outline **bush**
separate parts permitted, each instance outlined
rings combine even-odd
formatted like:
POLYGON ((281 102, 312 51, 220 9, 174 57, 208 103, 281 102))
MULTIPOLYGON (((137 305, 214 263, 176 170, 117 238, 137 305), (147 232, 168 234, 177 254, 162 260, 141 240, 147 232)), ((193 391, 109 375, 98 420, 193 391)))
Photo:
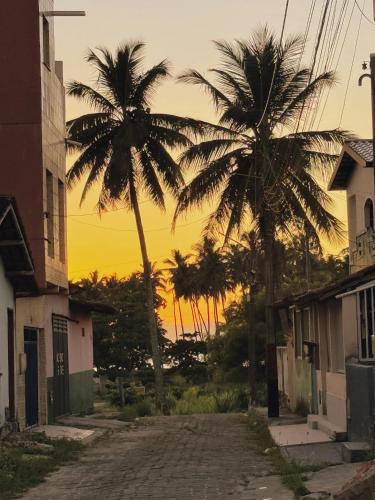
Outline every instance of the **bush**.
POLYGON ((155 406, 150 399, 142 399, 144 400, 138 402, 135 406, 135 411, 137 416, 140 417, 151 416, 155 414, 156 410, 155 406))
POLYGON ((295 413, 300 416, 305 417, 307 416, 309 412, 309 408, 307 403, 304 399, 300 398, 298 398, 296 402, 295 413))
POLYGON ((119 418, 120 420, 127 421, 132 421, 138 416, 137 413, 135 406, 125 406, 122 410, 121 415, 119 418))

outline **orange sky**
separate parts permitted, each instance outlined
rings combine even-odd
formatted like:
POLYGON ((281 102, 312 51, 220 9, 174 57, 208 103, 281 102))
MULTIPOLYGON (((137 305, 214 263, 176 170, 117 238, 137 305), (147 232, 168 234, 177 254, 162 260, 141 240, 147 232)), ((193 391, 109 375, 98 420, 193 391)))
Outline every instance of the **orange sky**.
MULTIPOLYGON (((88 48, 103 46, 113 49, 123 40, 140 39, 147 43, 146 64, 151 65, 165 58, 172 61, 174 75, 189 67, 204 71, 218 63, 217 56, 211 40, 245 38, 255 29, 265 23, 279 33, 285 2, 281 0, 190 0, 186 2, 178 0, 55 0, 55 10, 86 10, 87 18, 55 18, 56 58, 64 60, 65 80, 76 79, 92 84, 94 75, 83 59, 88 48)), ((116 273, 121 276, 139 268, 141 260, 133 215, 122 210, 103 215, 101 219, 96 215, 91 215, 96 201, 95 192, 91 193, 83 207, 79 208, 80 187, 76 187, 68 196, 68 224, 69 274, 71 279, 77 279, 96 269, 102 274, 116 273)), ((145 199, 142 210, 150 258, 161 266, 173 247, 187 253, 199 239, 205 216, 210 210, 192 212, 186 219, 181 219, 174 235, 169 231, 175 203, 168 199, 166 214, 160 213, 145 199)), ((357 52, 349 84, 341 127, 352 130, 360 137, 370 137, 371 126, 370 103, 370 88, 367 81, 361 89, 357 85, 357 78, 362 73, 361 64, 373 49, 375 27, 363 19, 359 32, 357 52)), ((198 89, 176 83, 171 79, 163 85, 154 100, 153 110, 210 120, 216 119, 207 97, 198 89)), ((338 127, 351 65, 360 16, 355 7, 338 70, 338 84, 331 93, 319 128, 338 127)), ((290 0, 290 4, 285 33, 299 33, 304 32, 311 0, 290 0)), ((334 197, 335 202, 334 213, 345 222, 345 193, 337 193, 334 197)), ((67 99, 67 117, 71 118, 87 110, 75 101, 67 99)), ((167 329, 172 331, 172 311, 170 305, 163 314, 167 329)), ((310 44, 307 48, 308 62, 311 56, 311 43, 315 40, 317 14, 312 28, 310 44)), ((371 0, 365 0, 364 7, 370 18, 372 6, 371 0)), ((318 0, 316 12, 320 12, 323 0, 318 0)), ((350 0, 350 11, 354 0, 350 0)), ((328 249, 335 252, 338 248, 328 249)))

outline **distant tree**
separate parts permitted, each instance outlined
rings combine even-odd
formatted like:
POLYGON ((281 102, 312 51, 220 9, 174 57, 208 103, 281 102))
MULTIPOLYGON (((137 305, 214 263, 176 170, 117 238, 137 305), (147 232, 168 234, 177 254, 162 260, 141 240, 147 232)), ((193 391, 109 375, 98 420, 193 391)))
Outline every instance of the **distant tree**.
MULTIPOLYGON (((97 313, 93 314, 94 356, 94 364, 99 374, 104 374, 113 380, 117 378, 124 380, 136 374, 139 370, 150 366, 152 352, 148 326, 148 315, 145 307, 146 297, 142 273, 134 273, 126 278, 119 278, 115 275, 99 278, 97 272, 74 284, 80 289, 80 296, 92 301, 99 300, 113 306, 116 311, 111 315, 102 315, 97 313)), ((158 337, 159 345, 164 346, 167 342, 161 320, 156 312, 158 337)), ((164 305, 164 299, 156 292, 154 305, 156 310, 164 305)))
POLYGON ((207 351, 207 344, 205 341, 197 340, 193 334, 185 334, 185 338, 169 344, 166 350, 166 356, 171 367, 170 370, 171 374, 177 373, 183 376, 189 381, 193 383, 207 382, 207 363, 206 359, 207 351))

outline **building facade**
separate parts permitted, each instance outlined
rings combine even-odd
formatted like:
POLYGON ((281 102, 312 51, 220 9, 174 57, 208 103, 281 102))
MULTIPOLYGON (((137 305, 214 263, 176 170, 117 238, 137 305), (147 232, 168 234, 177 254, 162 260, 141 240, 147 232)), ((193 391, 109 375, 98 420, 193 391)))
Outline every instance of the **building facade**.
POLYGON ((39 294, 17 298, 15 324, 16 378, 15 383, 16 417, 20 429, 54 421, 57 417, 71 412, 86 413, 93 409, 93 384, 92 333, 90 312, 76 304, 71 309, 67 271, 66 193, 65 92, 63 82, 63 63, 55 60, 54 35, 54 0, 22 0, 18 2, 2 2, 0 6, 0 33, 1 47, 0 62, 7 71, 0 84, 0 98, 2 105, 0 116, 0 147, 2 151, 2 167, 0 171, 0 183, 2 191, 16 198, 35 266, 35 277, 39 294), (17 19, 18 37, 14 31, 13 19, 17 19), (31 364, 35 370, 30 373, 31 364), (28 390, 31 383, 33 391, 28 390))
POLYGON ((374 176, 372 152, 372 141, 366 140, 348 141, 344 146, 329 185, 330 190, 346 190, 347 204, 350 272, 345 279, 330 284, 320 289, 284 299, 278 305, 287 342, 286 368, 280 366, 278 370, 287 369, 288 381, 285 389, 291 408, 305 407, 309 413, 309 421, 312 427, 318 427, 328 432, 332 438, 340 440, 367 441, 371 438, 374 429, 375 401, 375 250, 373 206, 374 202, 374 176))

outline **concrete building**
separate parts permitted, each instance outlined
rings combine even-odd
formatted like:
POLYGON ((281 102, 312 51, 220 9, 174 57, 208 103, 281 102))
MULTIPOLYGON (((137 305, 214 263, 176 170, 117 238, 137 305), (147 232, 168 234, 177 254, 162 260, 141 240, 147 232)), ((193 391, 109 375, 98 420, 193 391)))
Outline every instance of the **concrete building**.
POLYGON ((326 431, 334 438, 355 441, 369 440, 374 428, 375 400, 375 251, 373 206, 374 200, 374 172, 372 166, 372 141, 358 140, 349 142, 344 145, 329 185, 330 190, 345 190, 347 198, 350 268, 348 277, 319 289, 285 299, 277 304, 287 338, 287 352, 279 355, 280 363, 279 372, 287 371, 287 383, 284 388, 292 409, 305 406, 310 414, 308 418, 312 427, 318 427, 326 431))
MULTIPOLYGON (((14 199, 7 197, 0 196, 0 323, 1 327, 0 332, 0 438, 3 431, 13 430, 16 426, 16 404, 15 381, 17 370, 15 347, 15 330, 16 298, 29 295, 35 294, 37 290, 34 274, 34 268, 30 253, 14 199)), ((28 385, 27 390, 33 391, 32 387, 28 385)), ((29 370, 33 367, 31 362, 29 370)))
POLYGON ((7 70, 0 83, 0 144, 1 156, 0 183, 2 191, 16 198, 35 266, 35 277, 39 292, 34 297, 17 297, 15 340, 16 359, 18 363, 15 382, 16 416, 20 429, 53 421, 59 416, 70 412, 85 413, 91 411, 93 404, 93 383, 92 332, 89 306, 70 302, 67 273, 66 190, 65 97, 62 62, 55 61, 53 0, 20 0, 19 2, 0 2, 0 65, 7 70), (34 391, 28 392, 28 367, 32 360, 29 351, 31 344, 37 353, 33 383, 34 391), (17 37, 15 31, 13 19, 17 19, 17 37), (21 361, 26 356, 25 364, 21 361))

